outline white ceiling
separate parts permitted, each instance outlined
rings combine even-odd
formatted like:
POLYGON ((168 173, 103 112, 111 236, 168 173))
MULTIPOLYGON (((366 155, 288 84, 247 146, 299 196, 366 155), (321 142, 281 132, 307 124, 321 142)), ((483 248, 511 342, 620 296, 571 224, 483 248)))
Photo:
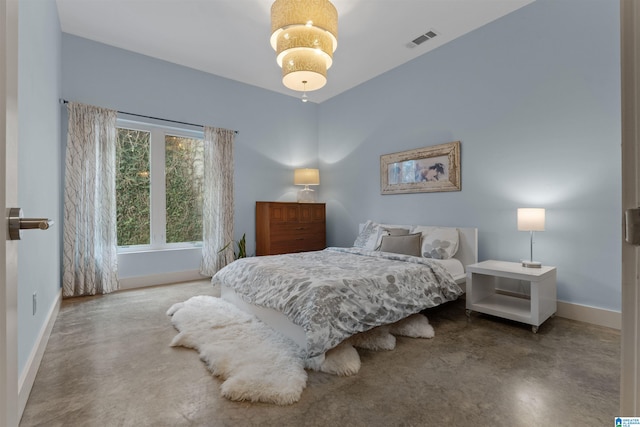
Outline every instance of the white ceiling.
MULTIPOLYGON (((68 33, 291 96, 300 97, 300 93, 285 88, 281 82, 281 71, 275 60, 275 53, 270 45, 270 7, 274 0, 56 0, 63 33, 68 33)), ((324 88, 308 93, 310 101, 320 103, 530 3, 535 0, 332 0, 339 13, 338 47, 335 53, 333 66, 328 70, 328 83, 324 88), (439 35, 414 48, 406 47, 409 42, 429 30, 433 30, 439 35)))

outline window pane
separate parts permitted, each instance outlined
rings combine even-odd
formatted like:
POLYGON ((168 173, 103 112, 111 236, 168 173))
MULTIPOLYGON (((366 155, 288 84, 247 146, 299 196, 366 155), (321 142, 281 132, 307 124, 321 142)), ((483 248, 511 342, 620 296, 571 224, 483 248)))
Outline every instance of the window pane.
POLYGON ((166 135, 165 139, 166 149, 165 155, 166 163, 166 214, 167 218, 166 231, 166 243, 191 242, 197 242, 202 240, 202 208, 204 153, 203 141, 199 139, 166 135))
POLYGON ((117 226, 117 241, 119 246, 150 244, 150 165, 149 161, 150 149, 150 132, 118 128, 118 136, 116 152, 116 165, 117 169, 116 182, 117 226))

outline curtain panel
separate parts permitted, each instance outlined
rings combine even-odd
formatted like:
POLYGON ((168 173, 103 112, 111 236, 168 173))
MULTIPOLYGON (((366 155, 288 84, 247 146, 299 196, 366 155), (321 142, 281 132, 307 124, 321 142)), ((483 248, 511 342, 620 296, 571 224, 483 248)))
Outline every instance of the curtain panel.
POLYGON ((68 106, 68 133, 65 163, 63 238, 63 297, 109 293, 118 289, 117 274, 117 240, 115 178, 116 123, 117 111, 70 102, 68 106))
POLYGON ((234 207, 233 182, 234 170, 233 147, 235 132, 230 130, 204 126, 204 183, 203 206, 203 256, 201 264, 201 275, 212 276, 220 269, 234 260, 234 244, 233 239, 234 207), (230 245, 226 250, 222 250, 226 245, 230 245))

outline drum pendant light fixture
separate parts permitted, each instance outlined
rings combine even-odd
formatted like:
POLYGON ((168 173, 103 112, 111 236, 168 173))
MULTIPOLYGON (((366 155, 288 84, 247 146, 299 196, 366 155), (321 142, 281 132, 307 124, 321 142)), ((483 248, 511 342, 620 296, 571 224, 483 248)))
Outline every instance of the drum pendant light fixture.
POLYGON ((276 52, 278 65, 282 68, 282 81, 285 87, 298 91, 312 91, 322 88, 327 82, 327 69, 331 67, 333 60, 333 54, 337 46, 338 13, 333 4, 327 0, 275 0, 271 8, 271 45, 276 52))

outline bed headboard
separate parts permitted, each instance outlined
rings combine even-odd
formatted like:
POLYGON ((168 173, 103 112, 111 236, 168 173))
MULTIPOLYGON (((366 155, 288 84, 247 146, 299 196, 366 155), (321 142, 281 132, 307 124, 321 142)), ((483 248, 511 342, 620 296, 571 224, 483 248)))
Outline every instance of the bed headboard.
MULTIPOLYGON (((458 229, 459 237, 459 247, 457 252, 454 257, 462 262, 466 272, 466 266, 470 264, 474 264, 478 262, 478 232, 477 228, 469 227, 451 227, 458 229)), ((397 225, 400 227, 410 228, 414 226, 410 225, 397 225)), ((359 232, 362 231, 364 225, 362 222, 359 226, 359 232)))
POLYGON ((478 262, 478 232, 477 228, 463 227, 457 227, 459 232, 459 247, 457 252, 454 257, 460 260, 465 267, 466 272, 466 266, 470 264, 474 264, 478 262))

